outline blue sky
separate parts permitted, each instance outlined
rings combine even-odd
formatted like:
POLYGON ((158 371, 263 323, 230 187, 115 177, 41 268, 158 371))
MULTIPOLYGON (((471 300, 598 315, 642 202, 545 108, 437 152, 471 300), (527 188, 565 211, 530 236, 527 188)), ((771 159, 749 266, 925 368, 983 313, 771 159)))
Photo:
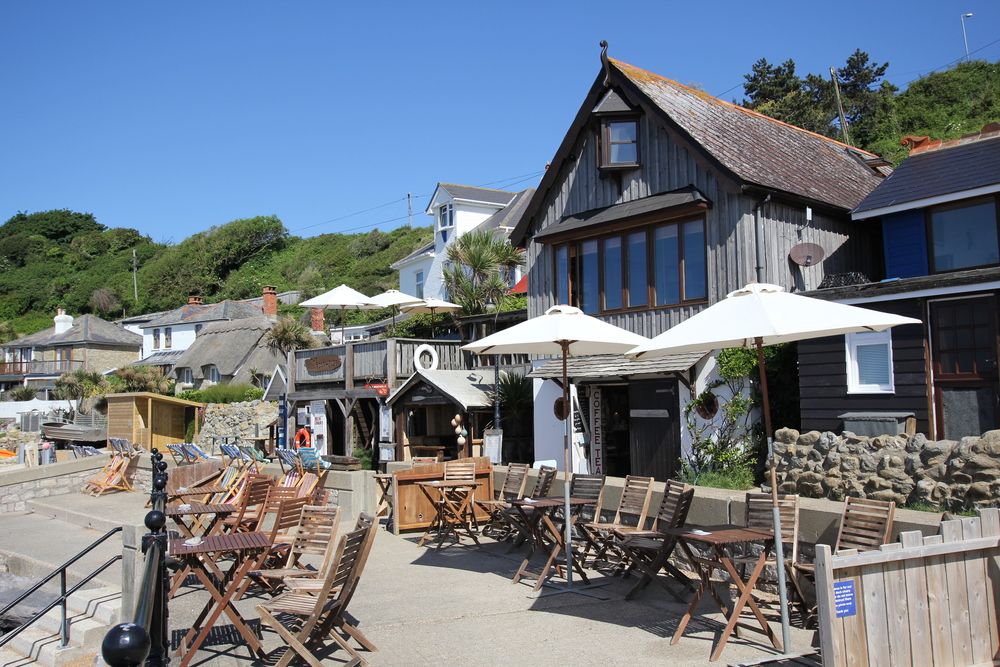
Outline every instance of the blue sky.
POLYGON ((0 222, 17 213, 63 208, 93 213, 105 226, 135 228, 157 240, 178 242, 196 232, 242 217, 276 215, 299 236, 406 225, 406 192, 414 193, 414 224, 427 224, 423 210, 437 181, 515 190, 535 185, 600 70, 598 41, 608 39, 613 57, 730 100, 741 97, 743 77, 759 57, 777 63, 792 57, 799 73, 826 73, 860 47, 876 62, 890 62, 886 78, 899 86, 965 57, 960 14, 973 12, 966 24, 972 57, 1000 61, 1000 2, 979 0, 848 2, 590 2, 336 2, 290 1, 57 2, 8 0, 0 4, 3 56, 0 62, 2 161, 0 165, 0 222))

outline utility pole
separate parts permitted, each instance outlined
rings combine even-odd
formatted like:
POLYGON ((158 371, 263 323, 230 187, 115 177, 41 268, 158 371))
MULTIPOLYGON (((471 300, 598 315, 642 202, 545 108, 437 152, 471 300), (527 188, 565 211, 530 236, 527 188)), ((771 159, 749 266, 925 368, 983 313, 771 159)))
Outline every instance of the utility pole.
POLYGON ((133 265, 133 272, 134 294, 135 300, 138 304, 137 278, 137 257, 135 247, 132 251, 133 265))
POLYGON ((408 216, 409 226, 412 230, 412 197, 409 191, 407 195, 408 211, 408 216))
POLYGON ((838 111, 844 142, 849 145, 853 146, 849 132, 849 128, 846 119, 843 107, 837 78, 834 67, 830 67, 831 78, 833 83, 838 111))

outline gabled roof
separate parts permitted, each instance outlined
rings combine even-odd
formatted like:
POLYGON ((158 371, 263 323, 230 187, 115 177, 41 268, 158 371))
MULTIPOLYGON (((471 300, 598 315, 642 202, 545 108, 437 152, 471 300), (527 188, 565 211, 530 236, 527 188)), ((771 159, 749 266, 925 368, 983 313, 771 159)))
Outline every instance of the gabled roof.
POLYGON ((175 363, 174 374, 181 368, 191 368, 194 378, 203 378, 203 367, 214 365, 222 376, 233 376, 233 382, 249 381, 248 369, 252 367, 265 371, 284 361, 283 356, 267 347, 264 336, 275 323, 263 316, 211 323, 205 326, 192 344, 175 363))
POLYGON ((518 193, 514 197, 504 208, 492 215, 477 226, 474 230, 490 230, 502 227, 511 228, 515 227, 526 209, 527 205, 535 191, 535 188, 528 188, 518 193))
MULTIPOLYGON (((437 189, 445 192, 450 198, 469 201, 503 205, 507 204, 512 200, 516 193, 508 191, 497 190, 485 188, 444 183, 438 183, 437 189)), ((432 202, 436 199, 437 191, 432 197, 432 202)))
POLYGON ((139 348, 142 344, 142 336, 115 325, 94 315, 86 314, 74 318, 72 326, 66 331, 57 335, 54 327, 5 343, 2 347, 46 347, 77 344, 125 346, 139 348))
POLYGON ((405 381, 386 401, 386 405, 392 405, 410 389, 420 382, 424 381, 431 385, 464 409, 489 407, 492 403, 490 396, 492 385, 492 376, 488 383, 482 373, 471 371, 441 370, 418 370, 405 381))
POLYGON ((426 245, 421 247, 404 257, 390 265, 390 268, 395 269, 423 255, 434 256, 435 241, 432 241, 426 245))
POLYGON ((916 146, 890 176, 866 197, 852 212, 854 219, 863 219, 898 210, 905 210, 1000 190, 1000 125, 993 123, 984 127, 982 132, 973 133, 959 139, 943 142, 931 142, 925 137, 919 139, 907 137, 916 146))
MULTIPOLYGON (((882 181, 881 173, 863 162, 877 156, 711 96, 703 92, 622 62, 610 58, 608 73, 609 88, 621 90, 632 106, 639 109, 656 124, 663 128, 705 168, 711 170, 726 189, 735 192, 750 189, 786 194, 812 203, 846 211, 850 210, 882 181)), ((549 190, 563 177, 561 166, 571 158, 579 133, 591 130, 591 113, 606 93, 605 74, 603 70, 595 82, 542 180, 521 222, 512 235, 512 243, 522 244, 531 221, 540 211, 549 190)))
POLYGON ((141 326, 143 329, 193 323, 204 323, 225 320, 233 320, 261 316, 263 311, 260 307, 247 303, 228 299, 214 304, 200 305, 193 305, 189 304, 168 312, 164 315, 141 326))

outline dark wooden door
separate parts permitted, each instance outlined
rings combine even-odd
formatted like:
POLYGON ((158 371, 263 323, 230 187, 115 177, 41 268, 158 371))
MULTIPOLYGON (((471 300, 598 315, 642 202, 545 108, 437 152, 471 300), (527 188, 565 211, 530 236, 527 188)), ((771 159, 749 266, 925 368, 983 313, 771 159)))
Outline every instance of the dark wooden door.
POLYGON ((680 424, 676 380, 654 380, 650 381, 634 381, 629 384, 629 418, 631 475, 651 476, 660 481, 665 481, 675 476, 679 469, 680 447, 680 424))
POLYGON ((992 295, 983 297, 934 302, 930 304, 931 331, 933 362, 933 385, 937 438, 956 440, 969 435, 979 435, 997 427, 998 390, 996 302, 992 295))

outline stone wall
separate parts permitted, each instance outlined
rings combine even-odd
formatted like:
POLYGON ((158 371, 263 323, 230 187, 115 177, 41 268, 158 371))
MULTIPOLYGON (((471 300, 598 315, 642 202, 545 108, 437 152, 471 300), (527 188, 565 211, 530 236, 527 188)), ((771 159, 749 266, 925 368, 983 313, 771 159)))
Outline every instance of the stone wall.
MULTIPOLYGON (((109 455, 101 455, 40 466, 16 469, 0 472, 0 514, 24 511, 28 509, 27 502, 34 499, 81 492, 85 481, 93 478, 110 459, 109 455)), ((128 475, 133 486, 138 490, 148 490, 151 486, 151 474, 148 469, 148 457, 139 457, 131 463, 128 475), (147 465, 141 465, 145 461, 147 465)))
POLYGON ((255 437, 255 425, 259 427, 259 433, 262 437, 268 434, 267 426, 278 417, 277 404, 258 400, 245 402, 225 404, 210 404, 205 407, 204 420, 199 433, 198 444, 204 448, 211 447, 212 441, 211 436, 230 436, 255 437))
POLYGON ((956 441, 928 441, 924 435, 863 437, 847 431, 840 435, 814 431, 801 434, 791 428, 776 431, 774 449, 778 459, 777 476, 780 492, 841 501, 847 495, 895 502, 899 505, 921 502, 956 510, 976 506, 1000 506, 1000 430, 990 431, 980 437, 972 436, 956 441))

